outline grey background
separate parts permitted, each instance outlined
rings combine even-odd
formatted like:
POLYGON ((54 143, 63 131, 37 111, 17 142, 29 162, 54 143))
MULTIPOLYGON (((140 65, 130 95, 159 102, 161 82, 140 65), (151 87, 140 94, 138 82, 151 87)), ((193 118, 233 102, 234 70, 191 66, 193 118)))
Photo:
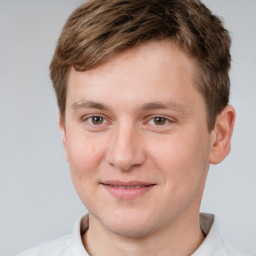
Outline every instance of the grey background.
MULTIPOLYGON (((65 159, 61 143, 61 137, 57 124, 57 108, 48 73, 48 66, 60 31, 66 19, 74 8, 81 4, 82 0, 46 0, 42 1, 30 0, 0 0, 0 256, 9 256, 40 243, 71 232, 74 222, 87 211, 78 198, 71 183, 68 166, 65 159)), ((221 224, 222 234, 224 238, 245 251, 256 254, 256 160, 256 72, 255 68, 256 52, 256 0, 205 0, 204 2, 217 14, 223 17, 227 28, 231 31, 233 39, 232 53, 233 57, 233 64, 231 73, 232 89, 231 102, 237 109, 237 119, 234 133, 231 153, 222 164, 212 167, 209 174, 201 210, 217 214, 221 224)))

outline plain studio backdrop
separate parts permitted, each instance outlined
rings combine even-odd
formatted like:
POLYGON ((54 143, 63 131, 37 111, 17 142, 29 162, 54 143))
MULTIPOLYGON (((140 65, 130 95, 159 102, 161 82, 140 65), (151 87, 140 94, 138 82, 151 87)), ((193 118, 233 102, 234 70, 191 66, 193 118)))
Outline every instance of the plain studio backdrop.
MULTIPOLYGON (((0 146, 0 256, 11 256, 25 249, 66 234, 71 233, 75 221, 87 211, 80 201, 73 187, 61 142, 61 137, 57 123, 57 109, 55 97, 49 77, 48 67, 59 35, 62 27, 67 18, 76 7, 84 2, 80 0, 46 0, 42 1, 28 0, 0 0, 0 146)), ((205 4, 216 14, 222 17, 233 38, 232 51, 233 60, 231 74, 231 103, 236 107, 237 117, 234 133, 231 153, 223 163, 211 167, 202 204, 201 211, 214 213, 218 216, 221 226, 222 236, 236 246, 252 254, 256 254, 256 92, 256 70, 255 66, 256 54, 256 0, 204 0, 205 4)))

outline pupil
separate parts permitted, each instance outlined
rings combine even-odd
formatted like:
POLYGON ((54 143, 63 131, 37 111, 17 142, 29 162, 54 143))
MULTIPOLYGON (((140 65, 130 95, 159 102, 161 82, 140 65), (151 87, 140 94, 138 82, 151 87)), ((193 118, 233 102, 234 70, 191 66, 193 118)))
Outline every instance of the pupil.
POLYGON ((164 125, 166 121, 166 119, 161 117, 158 117, 154 118, 154 121, 156 125, 164 125))
POLYGON ((103 118, 101 117, 93 117, 92 121, 94 125, 95 124, 102 124, 103 120, 103 118))

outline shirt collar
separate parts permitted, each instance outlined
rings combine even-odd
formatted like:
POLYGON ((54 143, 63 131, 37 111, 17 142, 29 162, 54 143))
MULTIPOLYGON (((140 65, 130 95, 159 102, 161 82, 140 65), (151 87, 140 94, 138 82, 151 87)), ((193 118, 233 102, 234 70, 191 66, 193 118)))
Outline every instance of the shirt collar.
POLYGON ((203 242, 199 247, 192 255, 193 256, 200 256, 204 255, 211 256, 217 256, 222 255, 223 251, 222 244, 220 237, 218 220, 217 219, 215 215, 204 213, 200 213, 200 222, 201 228, 206 237, 205 238, 203 242))
MULTIPOLYGON (((201 228, 206 237, 202 244, 200 246, 191 256, 217 256, 222 255, 223 251, 221 239, 220 240, 218 221, 215 215, 204 213, 200 213, 200 222, 201 228)), ((67 251, 67 255, 78 256, 89 256, 84 247, 81 236, 88 228, 88 214, 79 219, 76 223, 74 227, 71 240, 67 251)))
POLYGON ((73 229, 71 240, 67 251, 67 254, 63 256, 71 256, 69 255, 76 256, 89 256, 89 255, 85 249, 82 240, 82 234, 84 234, 88 228, 89 226, 89 220, 88 215, 85 215, 77 221, 73 229))

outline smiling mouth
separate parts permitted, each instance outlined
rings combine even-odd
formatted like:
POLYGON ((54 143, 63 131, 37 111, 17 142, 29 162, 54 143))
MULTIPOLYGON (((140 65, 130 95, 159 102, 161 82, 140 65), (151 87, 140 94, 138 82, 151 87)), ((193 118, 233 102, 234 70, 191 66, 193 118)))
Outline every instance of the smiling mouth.
POLYGON ((137 181, 126 182, 116 181, 107 181, 105 182, 99 183, 108 191, 110 195, 117 199, 122 200, 131 200, 139 197, 145 194, 151 190, 156 184, 137 181))
POLYGON ((128 186, 117 185, 107 184, 103 184, 114 188, 125 189, 138 189, 140 188, 152 186, 153 185, 142 185, 128 186))

